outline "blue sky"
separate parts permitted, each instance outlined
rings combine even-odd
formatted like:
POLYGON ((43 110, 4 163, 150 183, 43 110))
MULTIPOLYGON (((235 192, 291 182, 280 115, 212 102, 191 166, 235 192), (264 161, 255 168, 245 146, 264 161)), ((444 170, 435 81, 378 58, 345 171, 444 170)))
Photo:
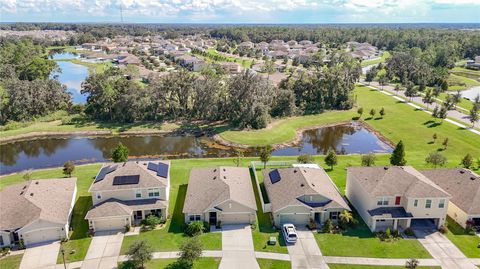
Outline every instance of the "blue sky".
POLYGON ((262 0, 122 0, 0 0, 0 22, 20 22, 42 21, 57 22, 120 22, 120 6, 123 10, 123 17, 125 22, 149 23, 372 23, 467 22, 480 23, 480 0, 262 0))

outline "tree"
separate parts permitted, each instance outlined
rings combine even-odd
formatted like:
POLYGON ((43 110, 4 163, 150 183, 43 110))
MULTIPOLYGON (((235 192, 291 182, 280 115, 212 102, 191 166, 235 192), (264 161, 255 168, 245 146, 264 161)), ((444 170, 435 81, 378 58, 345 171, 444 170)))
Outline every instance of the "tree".
POLYGON ((334 226, 331 220, 329 219, 327 219, 324 223, 322 227, 322 232, 325 233, 331 233, 334 227, 334 226))
POLYGON ((29 169, 24 172, 23 173, 22 178, 26 181, 31 180, 32 178, 32 173, 33 173, 32 169, 29 169))
POLYGON ((270 158, 271 158, 272 148, 270 145, 268 145, 261 148, 260 147, 259 156, 262 163, 263 161, 264 165, 264 169, 266 169, 266 165, 270 158))
POLYGON ((447 116, 447 107, 444 105, 442 105, 440 109, 438 111, 436 117, 437 118, 441 119, 442 124, 443 122, 443 121, 447 116))
POLYGON ((359 107, 357 110, 357 114, 359 115, 359 119, 360 119, 363 113, 363 107, 359 107))
POLYGON ((442 144, 444 147, 444 149, 447 149, 449 141, 449 139, 447 138, 445 138, 442 144))
POLYGON ((369 113, 372 119, 375 115, 376 113, 376 110, 372 108, 369 113))
POLYGON ((419 266, 420 262, 418 260, 413 258, 414 259, 410 259, 406 261, 406 263, 405 267, 409 269, 415 269, 419 266))
POLYGON ((192 237, 192 236, 196 236, 202 234, 205 228, 204 225, 205 224, 201 221, 191 221, 187 226, 185 229, 185 234, 192 237))
POLYGON ((392 165, 399 166, 404 166, 407 162, 405 159, 405 151, 404 146, 402 140, 400 140, 396 146, 390 158, 390 162, 392 165))
POLYGON ((195 236, 188 239, 182 243, 180 247, 179 260, 180 260, 186 264, 191 266, 195 260, 196 260, 201 257, 203 249, 202 243, 201 243, 200 239, 196 236, 195 236))
POLYGON ((427 103, 427 109, 428 111, 429 105, 431 105, 434 101, 434 97, 432 95, 432 90, 428 89, 425 93, 425 94, 422 99, 422 100, 426 105, 427 103))
POLYGON ((369 167, 375 165, 375 160, 376 158, 374 154, 372 153, 368 153, 370 154, 361 155, 361 162, 362 166, 366 166, 369 167))
POLYGON ((382 90, 383 90, 383 86, 387 85, 388 81, 388 79, 384 73, 380 75, 379 76, 378 81, 381 86, 382 86, 382 90))
POLYGON ((244 155, 243 151, 242 151, 239 149, 235 149, 235 157, 233 161, 237 167, 239 167, 241 163, 241 159, 242 159, 244 155))
POLYGON ((135 267, 136 268, 144 268, 145 263, 151 260, 153 256, 152 255, 152 248, 148 245, 146 241, 141 240, 139 241, 135 241, 129 248, 126 254, 129 260, 135 267))
POLYGON ((129 149, 120 142, 119 143, 112 151, 112 160, 115 162, 126 162, 128 159, 129 149))
POLYGON ((313 157, 311 156, 313 155, 307 154, 302 154, 297 157, 297 161, 300 163, 304 164, 313 163, 314 161, 313 157))
POLYGON ((398 93, 401 89, 400 85, 398 84, 396 84, 394 89, 396 93, 397 96, 398 94, 398 93))
POLYGON ((456 108, 456 104, 457 106, 458 102, 459 104, 462 98, 462 95, 460 91, 458 91, 454 94, 452 94, 452 103, 454 108, 456 108))
POLYGON ((474 128, 477 121, 479 121, 480 117, 479 113, 479 109, 474 105, 475 106, 470 110, 469 119, 472 124, 472 128, 474 128))
POLYGON ((447 160, 447 158, 437 151, 436 151, 429 153, 425 160, 427 164, 433 165, 435 167, 439 166, 443 166, 446 164, 447 160))
POLYGON ((406 97, 409 97, 409 100, 412 101, 412 98, 416 96, 417 92, 417 89, 412 82, 408 81, 406 84, 406 89, 404 93, 406 97))
POLYGON ((339 217, 341 222, 346 225, 349 225, 353 223, 354 221, 354 219, 352 213, 346 210, 343 210, 342 213, 340 213, 339 217))
POLYGON ((329 149, 325 158, 325 160, 324 160, 326 165, 330 166, 331 170, 333 170, 333 166, 337 165, 338 161, 337 159, 337 155, 335 151, 333 149, 329 149))
POLYGON ((383 118, 386 113, 384 107, 382 107, 379 112, 380 116, 383 118))
POLYGON ((465 168, 469 169, 473 164, 473 157, 468 153, 469 154, 465 155, 461 162, 461 165, 465 168))
POLYGON ((435 133, 432 135, 433 143, 435 143, 437 138, 437 134, 435 133))
POLYGON ((63 174, 67 176, 71 177, 71 175, 75 169, 75 166, 72 161, 68 161, 64 163, 63 170, 63 174))

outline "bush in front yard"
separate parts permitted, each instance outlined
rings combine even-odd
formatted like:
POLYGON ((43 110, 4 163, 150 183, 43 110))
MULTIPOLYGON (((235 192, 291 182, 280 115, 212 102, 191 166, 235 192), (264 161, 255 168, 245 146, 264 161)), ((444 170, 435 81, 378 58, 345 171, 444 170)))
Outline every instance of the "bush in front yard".
POLYGON ((334 227, 332 221, 329 219, 327 219, 324 223, 322 229, 323 232, 326 233, 331 233, 334 227))
POLYGON ((187 226, 185 230, 185 234, 192 237, 192 236, 196 236, 202 234, 204 230, 204 223, 201 221, 191 221, 187 226))
POLYGON ((158 225, 162 223, 162 219, 154 215, 149 215, 149 216, 141 221, 141 224, 145 226, 147 226, 151 229, 155 228, 158 225))
POLYGON ((439 230, 442 234, 446 234, 448 231, 448 230, 447 226, 443 225, 441 226, 440 226, 439 230))

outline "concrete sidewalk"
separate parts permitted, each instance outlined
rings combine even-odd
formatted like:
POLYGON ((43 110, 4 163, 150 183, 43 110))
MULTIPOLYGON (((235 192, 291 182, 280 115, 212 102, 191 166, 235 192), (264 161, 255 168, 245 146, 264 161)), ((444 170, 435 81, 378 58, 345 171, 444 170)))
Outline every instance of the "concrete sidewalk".
MULTIPOLYGON (((342 257, 328 256, 324 256, 324 260, 328 263, 339 264, 349 264, 362 265, 385 266, 405 266, 407 259, 380 258, 355 257, 342 257)), ((437 260, 433 259, 418 259, 420 263, 420 266, 438 266, 441 264, 437 260)))

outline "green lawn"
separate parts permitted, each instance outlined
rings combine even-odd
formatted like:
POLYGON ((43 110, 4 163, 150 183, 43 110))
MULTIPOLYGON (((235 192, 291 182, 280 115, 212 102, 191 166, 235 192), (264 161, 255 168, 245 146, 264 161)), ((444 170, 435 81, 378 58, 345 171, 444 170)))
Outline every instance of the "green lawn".
POLYGON ((225 55, 220 53, 214 49, 209 49, 206 51, 208 56, 206 57, 213 58, 210 56, 219 56, 223 57, 229 62, 234 62, 238 63, 243 66, 242 67, 246 68, 250 68, 251 64, 253 60, 248 60, 240 58, 229 56, 225 55))
POLYGON ((10 255, 12 256, 5 257, 0 259, 0 268, 3 269, 18 269, 20 265, 23 255, 10 255))
POLYGON ((466 234, 464 229, 452 219, 449 217, 447 217, 447 223, 449 231, 448 230, 447 236, 467 257, 472 258, 480 258, 480 251, 478 247, 480 243, 480 237, 473 235, 466 234))
POLYGON ((62 49, 66 52, 77 53, 77 51, 75 47, 76 46, 49 46, 51 47, 47 47, 47 51, 49 51, 55 49, 57 50, 62 49))
MULTIPOLYGON (((332 269, 396 269, 405 268, 405 266, 384 266, 364 265, 360 265, 340 264, 328 264, 328 266, 332 269)), ((418 269, 441 269, 441 267, 433 266, 419 266, 418 269)))
POLYGON ((257 261, 261 269, 290 269, 291 267, 291 262, 289 261, 278 260, 264 259, 257 259, 257 261))
POLYGON ((448 78, 449 90, 450 91, 464 90, 475 86, 480 86, 480 82, 474 79, 460 75, 463 73, 451 73, 448 78))
MULTIPOLYGON (((157 259, 151 261, 146 264, 145 269, 181 269, 184 267, 180 267, 174 263, 178 260, 174 259, 157 259)), ((201 258, 194 262, 192 269, 217 269, 220 263, 220 258, 215 258, 205 257, 201 258)), ((118 269, 131 269, 130 267, 123 265, 125 264, 120 264, 118 269)))
MULTIPOLYGON (((473 108, 473 102, 467 99, 461 98, 460 101, 461 102, 457 104, 457 107, 463 108, 469 110, 473 108)), ((438 97, 439 99, 444 100, 446 99, 447 93, 441 93, 438 97)), ((434 107, 434 103, 433 105, 429 107, 431 108, 434 107)), ((463 111, 463 112, 468 114, 468 112, 463 111)))
POLYGON ((374 59, 369 60, 365 60, 361 62, 361 66, 364 67, 369 65, 381 63, 385 62, 385 60, 391 56, 389 52, 385 51, 381 57, 374 59))
POLYGON ((104 72, 106 68, 112 66, 112 63, 108 62, 102 63, 98 63, 86 62, 79 59, 60 59, 56 61, 68 61, 72 63, 84 66, 88 68, 90 73, 96 72, 95 73, 99 74, 104 72))

